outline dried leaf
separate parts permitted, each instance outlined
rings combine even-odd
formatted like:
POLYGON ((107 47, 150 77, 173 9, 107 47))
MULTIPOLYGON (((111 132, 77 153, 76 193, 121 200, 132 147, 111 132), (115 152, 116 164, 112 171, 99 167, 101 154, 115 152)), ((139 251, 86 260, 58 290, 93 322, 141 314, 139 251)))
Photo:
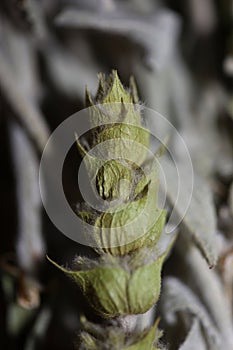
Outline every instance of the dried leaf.
POLYGON ((134 41, 142 45, 147 50, 146 63, 156 69, 160 69, 165 66, 172 56, 175 42, 176 42, 179 31, 180 25, 178 17, 172 11, 166 10, 159 10, 152 16, 148 16, 144 19, 136 14, 125 10, 124 12, 118 11, 110 12, 112 11, 100 12, 98 15, 92 11, 87 11, 74 8, 66 8, 56 17, 56 24, 60 26, 91 29, 115 33, 127 36, 134 41))
POLYGON ((42 152, 49 136, 49 128, 39 108, 37 98, 38 100, 37 82, 35 72, 33 52, 30 41, 18 32, 14 31, 8 23, 4 21, 3 32, 8 38, 7 42, 9 47, 0 50, 0 81, 1 87, 6 98, 20 119, 34 139, 39 148, 42 152), (15 44, 15 38, 16 36, 17 40, 15 44))
POLYGON ((198 318, 203 328, 205 336, 207 340, 208 345, 208 349, 214 350, 218 350, 222 348, 223 342, 221 336, 208 314, 204 306, 200 302, 190 289, 187 287, 177 279, 173 278, 167 278, 164 282, 163 292, 162 297, 162 304, 163 308, 164 316, 168 323, 175 323, 175 313, 178 312, 186 312, 184 313, 198 318))
POLYGON ((185 249, 185 254, 181 253, 183 256, 188 271, 190 272, 191 278, 189 282, 192 286, 192 281, 196 281, 195 282, 194 286, 200 296, 205 303, 206 308, 208 308, 210 314, 218 328, 224 340, 225 348, 232 348, 233 344, 233 329, 232 310, 231 301, 227 299, 222 281, 217 273, 214 269, 210 270, 206 264, 203 258, 198 250, 193 246, 188 248, 187 246, 182 248, 185 249))
POLYGON ((49 46, 44 54, 48 70, 49 75, 59 90, 69 96, 83 98, 83 88, 84 82, 87 83, 91 90, 94 89, 96 83, 95 80, 96 73, 100 68, 93 61, 93 64, 83 63, 80 59, 63 47, 61 46, 53 40, 49 46))
POLYGON ((199 323, 198 319, 194 319, 190 330, 184 342, 179 348, 179 350, 208 350, 200 327, 200 321, 199 323))
POLYGON ((203 179, 197 176, 194 176, 194 184, 191 202, 185 215, 187 198, 191 191, 189 177, 192 174, 188 174, 185 167, 180 163, 175 166, 170 162, 167 161, 162 163, 163 169, 166 175, 167 189, 167 198, 174 208, 174 212, 181 218, 185 214, 180 228, 183 235, 192 239, 201 251, 206 259, 210 266, 214 266, 216 264, 218 256, 217 239, 216 216, 212 195, 210 189, 203 179), (180 185, 181 186, 179 194, 181 199, 176 203, 177 195, 177 184, 174 180, 177 176, 176 166, 179 170, 180 174, 183 174, 182 178, 188 182, 183 181, 180 185))
POLYGON ((18 236, 16 246, 16 250, 19 264, 21 268, 32 271, 36 267, 39 260, 44 259, 45 249, 45 243, 42 235, 41 220, 41 199, 39 190, 38 175, 39 164, 34 146, 30 141, 24 130, 18 125, 12 121, 9 126, 10 138, 12 149, 12 156, 13 158, 17 189, 18 215, 18 236))

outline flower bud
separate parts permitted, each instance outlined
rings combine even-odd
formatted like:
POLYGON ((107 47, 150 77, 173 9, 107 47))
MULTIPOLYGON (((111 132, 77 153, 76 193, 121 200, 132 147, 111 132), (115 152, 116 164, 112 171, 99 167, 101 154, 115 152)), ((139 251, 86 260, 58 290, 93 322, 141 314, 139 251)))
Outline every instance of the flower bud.
POLYGON ((136 87, 132 79, 130 89, 126 91, 121 83, 116 71, 113 71, 111 75, 107 78, 103 74, 99 74, 99 87, 94 100, 86 89, 86 103, 89 108, 90 121, 92 129, 91 148, 100 145, 103 153, 106 159, 117 159, 134 161, 138 165, 142 164, 147 157, 150 135, 149 131, 142 126, 142 120, 140 108, 136 103, 138 101, 136 87), (114 141, 114 146, 109 148, 109 142, 104 143, 111 140, 114 141))

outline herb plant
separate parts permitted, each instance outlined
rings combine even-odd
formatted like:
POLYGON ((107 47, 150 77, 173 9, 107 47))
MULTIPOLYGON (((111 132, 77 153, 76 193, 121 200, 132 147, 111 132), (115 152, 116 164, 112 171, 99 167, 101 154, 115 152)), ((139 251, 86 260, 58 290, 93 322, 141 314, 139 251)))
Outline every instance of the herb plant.
POLYGON ((99 73, 99 87, 94 100, 86 90, 86 99, 89 110, 92 130, 91 139, 91 148, 108 140, 115 140, 117 159, 110 159, 106 161, 96 170, 95 166, 101 160, 87 153, 77 137, 77 145, 80 152, 85 159, 86 168, 91 179, 94 175, 96 188, 100 197, 106 201, 117 200, 118 205, 104 212, 89 211, 86 204, 85 210, 79 210, 78 214, 85 223, 92 224, 94 228, 93 233, 98 258, 93 261, 89 258, 75 257, 73 269, 68 269, 52 263, 73 279, 79 286, 96 313, 106 320, 105 326, 93 325, 87 321, 83 321, 83 331, 80 336, 81 342, 80 348, 89 350, 94 349, 126 349, 130 350, 143 349, 156 349, 160 333, 158 329, 158 322, 153 326, 139 332, 134 329, 127 330, 122 325, 122 320, 134 315, 141 315, 151 309, 158 300, 161 288, 161 269, 172 244, 172 239, 163 251, 159 246, 158 242, 162 236, 166 218, 166 211, 159 208, 157 203, 158 187, 158 171, 157 166, 148 156, 150 131, 142 126, 142 118, 138 104, 137 88, 132 77, 129 89, 124 88, 115 70, 107 77, 99 73), (130 144, 132 140, 136 146, 141 143, 142 147, 136 153, 136 159, 135 163, 130 162, 125 155, 135 151, 130 144), (133 222, 140 215, 141 231, 139 237, 135 234, 137 228, 133 222), (101 127, 96 126, 99 120, 103 121, 108 119, 110 114, 111 122, 101 127), (147 176, 141 169, 145 161, 150 170, 147 176), (121 185, 121 179, 128 180, 125 184, 121 185), (130 228, 126 225, 133 221, 130 228))

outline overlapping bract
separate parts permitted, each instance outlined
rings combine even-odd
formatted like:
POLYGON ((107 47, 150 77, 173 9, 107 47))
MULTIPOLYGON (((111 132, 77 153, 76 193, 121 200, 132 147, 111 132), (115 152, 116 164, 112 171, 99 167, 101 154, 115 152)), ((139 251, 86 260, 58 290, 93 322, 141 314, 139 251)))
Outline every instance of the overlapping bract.
POLYGON ((159 350, 156 346, 157 342, 161 335, 161 333, 158 329, 158 320, 152 328, 143 332, 139 334, 134 334, 134 336, 130 338, 124 333, 120 327, 115 327, 111 326, 105 327, 105 331, 103 333, 103 327, 93 324, 85 320, 82 320, 83 330, 80 335, 80 341, 79 350, 101 350, 105 349, 120 350, 159 350), (109 339, 109 344, 106 344, 106 338, 109 339))
MULTIPOLYGON (((100 258, 93 264, 80 265, 72 270, 66 269, 52 262, 75 281, 79 285, 90 304, 98 314, 105 318, 112 318, 134 314, 142 314, 151 308, 158 300, 161 286, 161 273, 162 265, 173 242, 169 242, 163 251, 156 251, 157 244, 161 237, 165 223, 166 215, 165 210, 158 208, 157 200, 158 194, 158 168, 148 156, 148 152, 150 137, 149 131, 142 126, 142 121, 135 84, 132 78, 129 90, 125 90, 118 77, 117 72, 113 71, 107 79, 103 74, 99 74, 99 86, 95 99, 92 99, 88 91, 86 91, 86 98, 92 127, 90 149, 100 146, 100 150, 97 154, 86 151, 76 136, 78 148, 84 160, 90 182, 97 192, 101 199, 109 203, 114 200, 114 206, 104 212, 96 210, 88 210, 88 206, 77 214, 84 222, 92 225, 94 238, 100 258), (110 256, 111 264, 107 264, 110 256), (107 142, 107 147, 101 147, 107 142), (135 262, 129 264, 130 259, 135 262)), ((151 337, 151 330, 136 343, 124 348, 130 350, 142 349, 143 342, 151 337)), ((85 334, 84 340, 87 349, 98 349, 97 344, 91 335, 85 334)), ((148 340, 147 349, 154 349, 153 343, 148 340)))

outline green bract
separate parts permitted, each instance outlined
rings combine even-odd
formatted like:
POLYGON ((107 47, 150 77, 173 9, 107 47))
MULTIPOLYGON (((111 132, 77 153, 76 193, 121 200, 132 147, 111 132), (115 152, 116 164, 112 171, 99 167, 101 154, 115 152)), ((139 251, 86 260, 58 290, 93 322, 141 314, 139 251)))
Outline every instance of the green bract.
POLYGON ((144 186, 148 179, 142 178, 134 187, 133 192, 127 192, 129 195, 132 194, 134 199, 118 206, 105 211, 107 212, 94 215, 92 213, 84 212, 80 212, 79 215, 84 221, 93 223, 94 227, 95 239, 97 246, 101 247, 105 253, 107 252, 113 255, 124 255, 143 247, 147 246, 148 247, 155 245, 161 235, 165 223, 166 213, 164 210, 157 208, 157 198, 158 186, 157 181, 150 182, 144 186))
POLYGON ((107 79, 104 74, 99 74, 99 87, 96 96, 92 99, 87 89, 86 92, 86 102, 89 107, 90 122, 93 129, 91 140, 91 149, 97 145, 101 145, 103 154, 110 159, 117 158, 122 160, 126 159, 133 160, 140 166, 147 157, 150 136, 149 131, 142 126, 142 120, 139 106, 137 103, 138 99, 135 85, 132 78, 129 90, 126 91, 121 83, 116 71, 114 71, 107 79), (109 140, 114 141, 114 147, 109 147, 109 140))
POLYGON ((124 333, 121 328, 117 327, 113 327, 109 326, 104 328, 102 327, 83 320, 83 330, 80 336, 80 344, 79 349, 92 350, 103 350, 107 349, 116 350, 160 350, 153 344, 157 344, 158 340, 162 333, 158 330, 158 320, 152 328, 148 330, 148 329, 139 334, 134 333, 129 336, 124 333), (106 344, 106 335, 109 340, 109 344, 106 344))
POLYGON ((147 311, 157 302, 160 293, 161 279, 161 272, 162 264, 166 255, 166 253, 153 262, 153 263, 139 267, 132 271, 128 271, 119 266, 115 267, 98 267, 83 271, 69 270, 57 264, 50 259, 51 262, 74 280, 80 287, 87 298, 91 306, 95 309, 97 313, 106 318, 121 316, 132 314, 140 314, 147 311))
POLYGON ((155 209, 153 215, 154 213, 154 223, 149 229, 147 228, 145 216, 142 215, 142 219, 139 221, 137 229, 140 229, 141 224, 141 234, 135 240, 135 234, 133 225, 127 230, 127 226, 123 226, 132 218, 130 217, 138 214, 137 210, 141 205, 145 199, 143 199, 125 206, 121 211, 115 214, 107 213, 103 214, 97 219, 96 224, 99 228, 96 235, 96 241, 100 243, 98 244, 104 248, 102 248, 104 252, 109 253, 113 255, 124 255, 139 249, 143 247, 150 247, 156 244, 159 239, 163 229, 165 221, 166 216, 166 212, 163 210, 155 209), (112 225, 115 225, 114 230, 115 228, 114 235, 111 233, 111 229, 112 225), (121 243, 125 241, 125 236, 127 236, 129 243, 125 244, 121 243), (127 209, 129 210, 127 214, 127 209), (134 203, 134 207, 132 207, 134 203), (117 224, 119 225, 117 228, 117 224))
POLYGON ((118 76, 117 71, 113 70, 112 74, 107 77, 101 73, 98 76, 99 80, 99 84, 97 92, 93 99, 86 88, 86 105, 93 108, 90 109, 91 117, 91 126, 94 127, 99 126, 100 123, 104 124, 107 122, 121 122, 124 117, 126 122, 136 125, 141 126, 141 117, 139 111, 135 110, 135 106, 138 102, 137 90, 133 78, 131 78, 130 83, 130 87, 127 92, 127 90, 125 90, 118 76), (129 108, 127 112, 124 107, 124 106, 126 103, 129 108), (110 105, 111 109, 105 109, 105 107, 110 105))
MULTIPOLYGON (((149 174, 145 174, 140 166, 148 159, 148 150, 150 134, 148 130, 142 127, 142 121, 140 110, 136 104, 138 100, 136 87, 132 78, 129 89, 125 90, 115 70, 111 75, 106 78, 104 74, 99 74, 99 87, 94 99, 86 89, 86 99, 89 111, 91 126, 94 127, 92 136, 91 149, 95 150, 88 153, 82 146, 77 138, 78 148, 84 159, 92 188, 97 191, 101 198, 108 201, 119 200, 121 207, 116 206, 115 211, 110 210, 96 217, 95 224, 95 240, 100 247, 114 255, 123 255, 143 246, 147 239, 155 243, 162 231, 161 224, 163 218, 159 219, 157 207, 158 177, 156 165, 152 168, 149 174), (129 225, 127 225, 140 215, 140 219, 129 225), (149 222, 148 217, 155 218, 149 222), (151 182, 151 174, 155 176, 151 182), (144 190, 147 185, 147 191, 144 190), (155 226, 158 221, 158 227, 155 226)), ((93 221, 93 215, 86 212, 78 214, 84 219, 93 221)))

